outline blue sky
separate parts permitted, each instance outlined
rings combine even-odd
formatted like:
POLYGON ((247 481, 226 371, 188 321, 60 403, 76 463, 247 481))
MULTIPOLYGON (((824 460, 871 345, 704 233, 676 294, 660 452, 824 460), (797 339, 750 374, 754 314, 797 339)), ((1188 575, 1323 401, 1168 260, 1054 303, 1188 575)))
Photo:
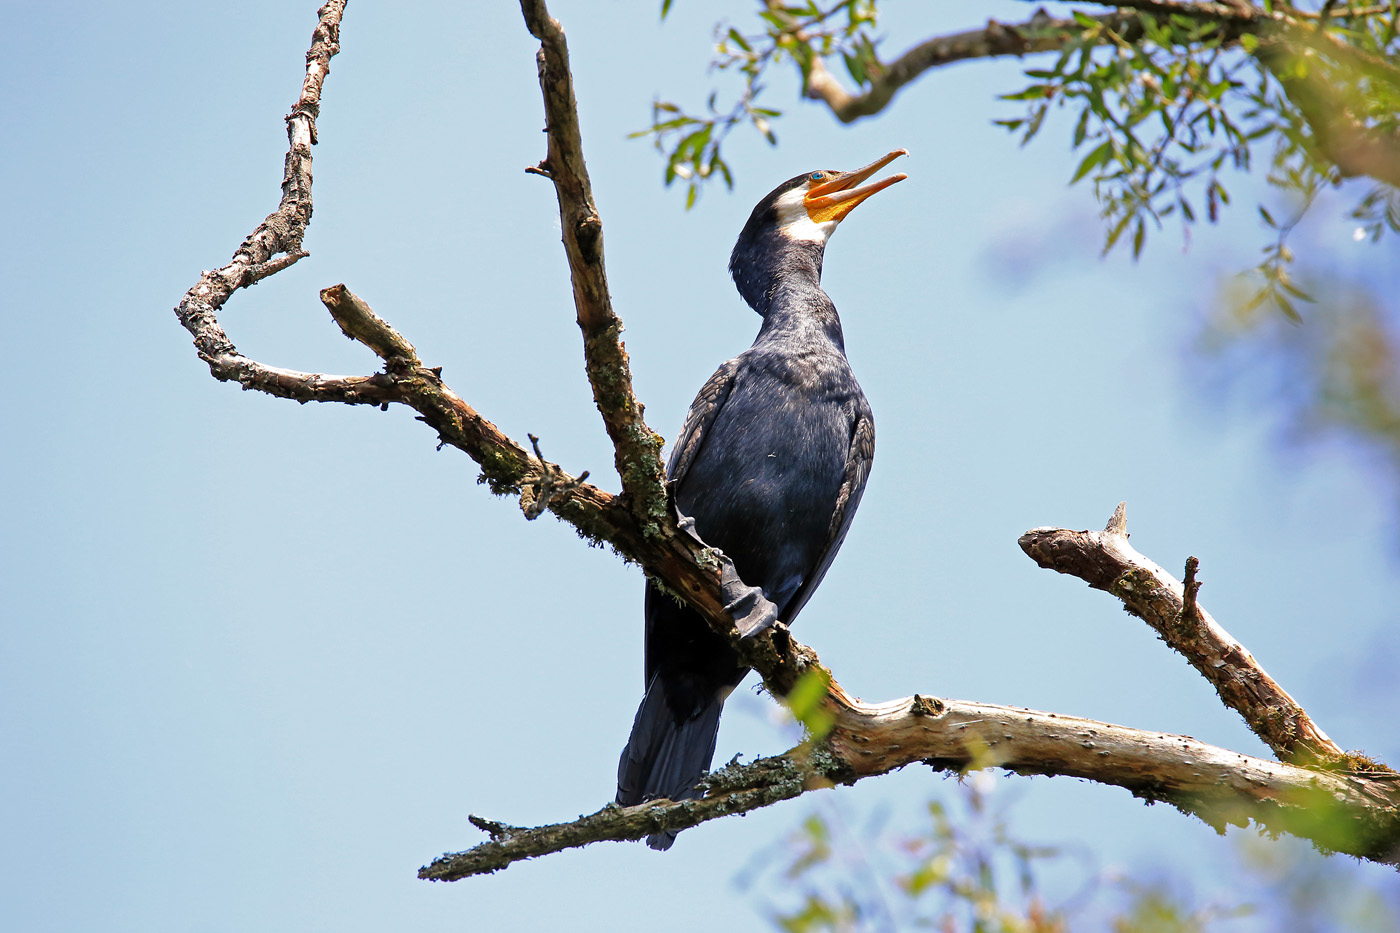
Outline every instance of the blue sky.
MULTIPOLYGON (((762 920, 735 875, 815 805, 808 799, 687 832, 665 856, 636 845, 602 844, 449 886, 417 881, 417 866, 480 840, 468 812, 523 825, 569 819, 605 803, 641 688, 641 576, 549 518, 528 524, 407 412, 297 405, 213 382, 170 311, 203 269, 219 266, 277 202, 288 109, 298 91, 315 3, 0 6, 0 210, 0 346, 4 346, 4 638, 0 659, 0 899, 15 930, 613 930, 759 928, 762 920)), ((1207 389, 1188 347, 1223 277, 1250 264, 1262 237, 1244 185, 1220 228, 1198 231, 1188 252, 1170 229, 1137 262, 1099 255, 1101 236, 1089 191, 1064 187, 1074 165, 1064 124, 1024 151, 989 120, 1016 112, 992 96, 1019 86, 1014 63, 963 65, 925 78, 880 119, 842 128, 774 81, 781 147, 735 137, 736 191, 711 191, 687 214, 648 144, 624 138, 646 123, 655 94, 703 103, 712 10, 683 2, 663 27, 654 2, 558 2, 551 8, 567 29, 615 301, 650 424, 669 438, 713 367, 748 346, 758 324, 726 278, 727 252, 754 203, 777 182, 807 168, 853 167, 900 146, 909 180, 856 210, 827 249, 825 284, 842 314, 850 357, 875 410, 879 441, 871 483, 845 547, 799 628, 850 691, 873 701, 919 692, 1052 710, 1195 737, 1252 754, 1268 754, 1193 672, 1108 597, 1034 567, 1014 542, 1030 526, 1100 527, 1121 499, 1138 549, 1176 571, 1189 553, 1202 559, 1203 602, 1340 744, 1395 761, 1393 499, 1347 447, 1282 456, 1272 420, 1207 389)), ((221 320, 245 355, 294 369, 367 374, 377 361, 337 332, 315 292, 342 281, 402 331, 457 392, 514 437, 538 434, 547 457, 612 489, 611 454, 584 379, 551 185, 522 171, 544 155, 533 43, 513 6, 351 2, 323 101, 308 260, 232 299, 221 320)), ((1220 871, 1235 843, 1165 807, 1144 807, 1123 791, 1063 780, 1004 779, 1022 837, 1086 847, 1101 866, 1178 876, 1202 900, 1231 896, 1220 871)), ((743 687, 727 708, 717 759, 785 749, 770 701, 743 687)), ((949 782, 915 768, 830 795, 844 808, 914 813, 949 782)), ((892 45, 1026 9, 1011 3, 979 11, 888 10, 892 45)), ((1394 245, 1355 245, 1335 217, 1311 233, 1359 265, 1394 263, 1394 245)))

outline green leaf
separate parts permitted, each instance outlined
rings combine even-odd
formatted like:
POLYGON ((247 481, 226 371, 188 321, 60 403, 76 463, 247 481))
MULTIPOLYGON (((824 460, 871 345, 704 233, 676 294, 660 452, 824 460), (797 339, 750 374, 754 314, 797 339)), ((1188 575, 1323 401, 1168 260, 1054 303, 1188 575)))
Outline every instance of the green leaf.
POLYGON ((665 19, 669 12, 673 2, 673 0, 663 0, 661 8, 661 19, 665 19))
POLYGON ((1088 121, 1090 114, 1089 108, 1085 107, 1082 111, 1074 131, 1073 136, 1072 149, 1077 149, 1083 142, 1086 136, 1087 132, 1088 121))
POLYGON ((1291 283, 1286 276, 1281 276, 1278 280, 1278 285, 1290 294, 1300 299, 1314 304, 1316 300, 1312 295, 1296 286, 1291 283))
POLYGON ((861 56, 843 53, 843 58, 848 72, 853 80, 859 86, 863 86, 866 84, 867 74, 865 66, 861 56))
POLYGON ((1107 236, 1105 245, 1103 249, 1103 255, 1106 255, 1114 246, 1133 218, 1133 213, 1127 213, 1121 218, 1111 230, 1107 236))
POLYGON ((767 118, 755 114, 752 118, 752 122, 756 130, 760 132, 771 145, 776 146, 777 140, 775 135, 767 118))
POLYGON ((1270 213, 1263 205, 1258 205, 1258 211, 1265 224, 1271 228, 1277 229, 1277 224, 1276 222, 1270 213))
POLYGON ((1111 157, 1113 153, 1113 140, 1106 140, 1091 151, 1081 162, 1071 180, 1070 185, 1074 184, 1094 169, 1106 163, 1111 157))
POLYGON ((1031 85, 1022 91, 1010 94, 1000 95, 999 99, 1015 101, 1024 100, 1038 100, 1046 98, 1050 96, 1050 85, 1031 85))
POLYGON ((718 171, 725 181, 727 188, 732 190, 733 186, 733 177, 727 164, 720 156, 718 149, 717 147, 713 153, 710 162, 710 167, 712 171, 718 171))
POLYGON ((1042 104, 1032 110, 1023 136, 1020 144, 1024 146, 1037 134, 1040 128, 1048 109, 1046 105, 1042 104))

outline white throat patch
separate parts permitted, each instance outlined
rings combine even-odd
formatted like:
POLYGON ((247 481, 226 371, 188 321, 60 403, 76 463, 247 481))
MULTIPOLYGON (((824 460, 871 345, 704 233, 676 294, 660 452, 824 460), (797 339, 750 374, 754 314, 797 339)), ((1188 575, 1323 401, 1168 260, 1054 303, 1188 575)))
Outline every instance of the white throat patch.
POLYGON ((803 186, 784 193, 776 202, 779 232, 788 239, 825 244, 840 222, 833 220, 818 224, 812 220, 808 214, 804 201, 806 187, 803 186))

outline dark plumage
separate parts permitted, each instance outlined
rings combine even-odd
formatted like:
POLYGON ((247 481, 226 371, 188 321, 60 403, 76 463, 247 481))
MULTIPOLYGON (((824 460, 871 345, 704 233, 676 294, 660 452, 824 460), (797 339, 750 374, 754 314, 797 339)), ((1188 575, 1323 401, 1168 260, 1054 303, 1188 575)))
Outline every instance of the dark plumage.
MULTIPOLYGON (((906 176, 898 175, 863 187, 859 184, 904 151, 900 150, 856 172, 816 172, 795 177, 776 188, 755 207, 735 246, 728 266, 742 297, 764 320, 751 348, 723 365, 700 390, 671 453, 667 474, 679 513, 692 517, 700 537, 729 556, 745 583, 760 587, 783 621, 791 624, 822 578, 845 537, 865 485, 873 457, 874 433, 871 410, 847 362, 839 316, 819 283, 826 240, 846 214, 868 196, 906 176)), ((699 796, 694 786, 712 762, 722 703, 748 671, 734 651, 697 614, 648 584, 646 592, 645 694, 619 765, 617 802, 627 806, 663 796, 678 800, 699 796)), ((668 849, 675 835, 663 832, 647 838, 652 848, 668 849)))

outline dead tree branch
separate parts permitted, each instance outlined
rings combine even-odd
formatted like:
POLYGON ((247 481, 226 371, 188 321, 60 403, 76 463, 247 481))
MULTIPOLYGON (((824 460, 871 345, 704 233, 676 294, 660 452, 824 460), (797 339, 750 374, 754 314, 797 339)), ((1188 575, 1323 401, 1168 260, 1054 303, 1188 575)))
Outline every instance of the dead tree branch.
POLYGON ((583 150, 566 40, 560 24, 550 17, 543 0, 522 0, 521 7, 528 30, 541 42, 537 62, 546 118, 547 156, 534 172, 551 179, 556 189, 564 247, 570 268, 578 324, 583 335, 586 371, 615 452, 616 467, 622 483, 622 496, 639 520, 643 534, 652 534, 667 513, 664 467, 660 455, 664 440, 645 425, 643 407, 633 392, 629 361, 621 339, 622 323, 611 307, 604 264, 602 223, 594 202, 583 150))
POLYGON ((841 702, 837 726, 823 744, 800 746, 780 756, 714 772, 706 796, 686 802, 654 801, 625 809, 612 804, 570 823, 523 829, 473 818, 473 823, 491 833, 492 839, 464 852, 446 854, 419 871, 419 878, 448 881, 499 870, 516 861, 604 840, 635 840, 655 832, 680 829, 791 798, 808 791, 882 775, 909 765, 924 764, 936 771, 955 773, 994 766, 1018 774, 1074 776, 1121 787, 1149 802, 1166 802, 1224 832, 1226 826, 1255 824, 1266 831, 1298 834, 1332 850, 1394 864, 1400 835, 1395 810, 1400 794, 1395 773, 1375 772, 1364 777, 1316 771, 1242 755, 1182 736, 1151 732, 1047 712, 917 696, 873 707, 847 696, 837 687, 841 702))
POLYGON ((1129 612, 1147 622, 1170 647, 1182 654, 1195 669, 1212 684, 1223 702, 1241 715, 1249 726, 1283 761, 1326 766, 1344 761, 1347 755, 1312 721, 1303 708, 1267 674, 1250 653, 1212 618, 1195 600, 1195 586, 1188 592, 1181 582, 1130 546, 1126 530, 1125 505, 1121 503, 1103 532, 1047 528, 1032 529, 1019 539, 1020 547, 1042 567, 1075 576, 1121 599, 1129 612))
POLYGON ((194 335, 196 348, 216 379, 239 382, 243 387, 301 401, 335 401, 354 404, 381 404, 395 399, 392 389, 379 377, 332 376, 296 372, 259 364, 240 354, 217 321, 217 314, 233 293, 307 256, 300 246, 312 213, 311 182, 311 147, 316 141, 315 122, 319 112, 321 90, 329 71, 330 60, 339 50, 339 33, 346 0, 328 0, 318 12, 318 21, 306 59, 306 71, 300 94, 286 120, 289 146, 284 165, 281 200, 278 207, 237 248, 230 263, 217 270, 204 272, 175 310, 182 325, 194 335))
POLYGON ((734 764, 708 775, 706 797, 678 802, 660 800, 625 808, 610 803, 598 811, 569 823, 529 828, 511 826, 472 815, 468 821, 491 836, 491 840, 464 852, 447 854, 419 870, 419 879, 447 881, 498 871, 514 862, 601 841, 638 840, 652 833, 686 829, 712 819, 742 813, 797 796, 806 790, 805 781, 812 773, 798 765, 790 755, 759 760, 747 765, 734 764))

